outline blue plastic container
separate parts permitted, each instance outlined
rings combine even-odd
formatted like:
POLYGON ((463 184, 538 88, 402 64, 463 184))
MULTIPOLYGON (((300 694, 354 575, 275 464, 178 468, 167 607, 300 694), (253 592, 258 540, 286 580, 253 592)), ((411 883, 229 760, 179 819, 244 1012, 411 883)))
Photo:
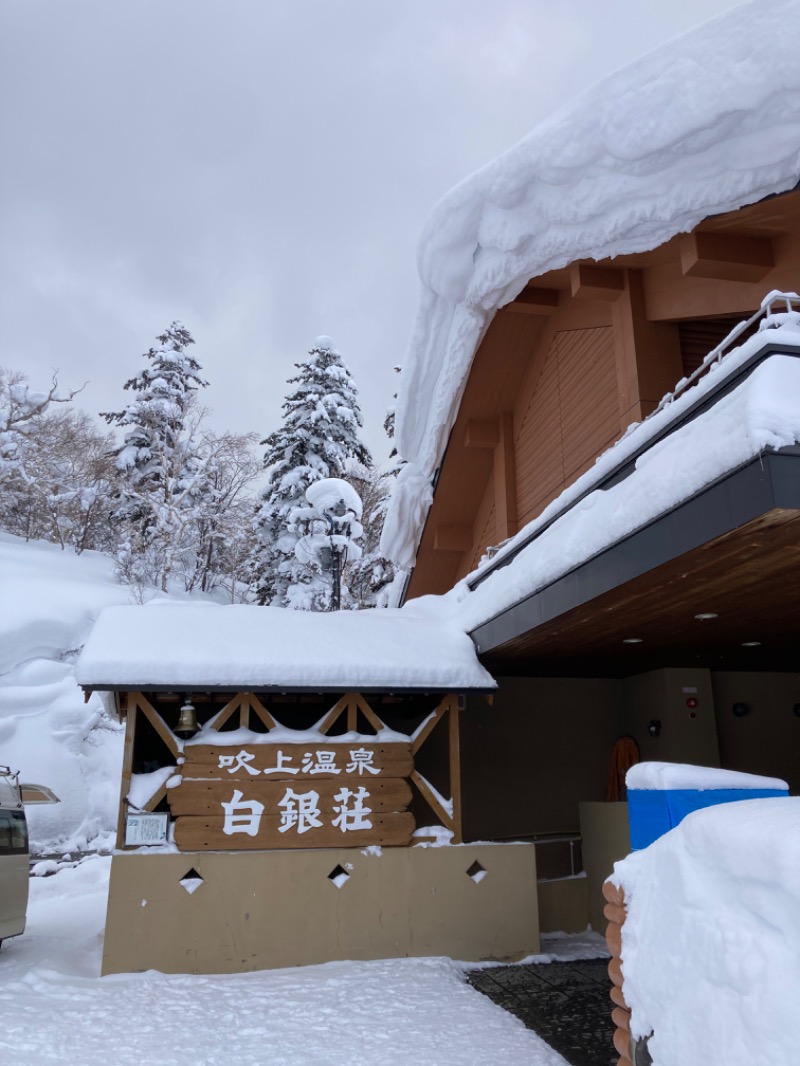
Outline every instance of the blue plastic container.
POLYGON ((631 846, 633 850, 641 850, 679 824, 692 811, 720 804, 745 800, 788 796, 788 790, 768 789, 629 789, 627 793, 631 846))

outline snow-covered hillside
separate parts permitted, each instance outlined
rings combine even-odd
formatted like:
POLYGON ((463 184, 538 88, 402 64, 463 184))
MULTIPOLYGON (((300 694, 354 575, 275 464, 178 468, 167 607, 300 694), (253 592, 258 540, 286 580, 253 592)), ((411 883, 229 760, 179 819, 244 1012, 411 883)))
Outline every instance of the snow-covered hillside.
POLYGON ((87 704, 74 679, 74 662, 100 610, 107 605, 129 602, 129 591, 113 581, 109 559, 90 551, 79 556, 48 543, 30 542, 0 532, 0 762, 20 771, 22 780, 50 786, 62 800, 59 804, 27 807, 33 850, 42 853, 111 846, 118 800, 123 739, 122 727, 106 714, 101 696, 94 694, 87 704))

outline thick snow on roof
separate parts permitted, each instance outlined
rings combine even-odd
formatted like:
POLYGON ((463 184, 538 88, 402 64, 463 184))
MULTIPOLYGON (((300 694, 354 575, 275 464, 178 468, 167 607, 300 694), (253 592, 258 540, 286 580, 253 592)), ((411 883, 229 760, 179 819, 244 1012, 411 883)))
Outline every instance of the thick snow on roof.
POLYGON ((708 218, 794 187, 800 177, 800 25, 796 0, 753 1, 675 40, 606 79, 546 121, 505 154, 454 188, 436 207, 421 236, 418 257, 423 292, 401 378, 396 415, 396 446, 407 463, 398 479, 384 532, 383 552, 410 569, 431 498, 430 482, 442 458, 474 353, 495 310, 514 298, 531 278, 579 259, 601 259, 651 249, 708 218))
POLYGON ((478 662, 472 641, 458 624, 428 610, 424 602, 413 608, 323 613, 254 606, 156 603, 143 606, 111 607, 102 612, 84 648, 76 669, 78 683, 89 688, 154 686, 330 689, 341 691, 374 688, 394 690, 413 689, 492 689, 496 684, 478 662))
POLYGON ((457 613, 466 630, 474 629, 668 511, 768 449, 778 449, 800 442, 800 357, 773 353, 755 367, 747 378, 700 415, 673 430, 639 455, 632 473, 607 489, 587 490, 618 464, 619 458, 634 452, 666 426, 678 421, 689 405, 734 371, 767 340, 785 343, 788 353, 800 348, 800 327, 788 323, 777 329, 755 335, 727 357, 721 366, 656 415, 641 424, 599 458, 594 468, 582 476, 503 549, 508 553, 541 527, 543 531, 522 549, 512 563, 493 572, 471 592, 468 578, 448 595, 461 600, 457 613), (574 498, 575 504, 547 527, 547 522, 574 498))

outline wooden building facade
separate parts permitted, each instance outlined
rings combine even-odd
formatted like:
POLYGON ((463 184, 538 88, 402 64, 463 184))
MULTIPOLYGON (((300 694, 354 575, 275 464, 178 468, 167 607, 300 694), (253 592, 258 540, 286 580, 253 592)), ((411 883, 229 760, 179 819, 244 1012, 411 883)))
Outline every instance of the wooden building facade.
MULTIPOLYGON (((633 738, 642 758, 709 765, 780 777, 800 790, 800 673, 800 611, 796 594, 800 541, 800 447, 766 450, 627 538, 470 628, 482 662, 499 682, 490 723, 472 699, 462 721, 465 839, 517 839, 537 842, 541 929, 605 928, 600 887, 613 862, 629 850, 625 804, 606 802, 615 743, 633 738), (494 815, 484 818, 490 796, 494 815)), ((710 219, 650 250, 601 262, 580 261, 531 279, 514 301, 497 310, 476 351, 440 469, 405 599, 447 591, 463 578, 476 590, 502 565, 513 569, 520 551, 536 552, 536 532, 525 538, 516 553, 491 561, 499 547, 533 521, 623 436, 630 425, 646 418, 738 325, 754 317, 729 347, 753 338, 759 327, 758 309, 769 291, 798 292, 800 275, 800 191, 794 190, 710 219)), ((701 417, 776 350, 766 329, 762 347, 737 374, 696 404, 687 419, 701 417)), ((593 490, 604 492, 632 472, 639 459, 636 454, 593 490)), ((581 505, 581 494, 554 508, 554 519, 581 505)), ((800 301, 783 301, 776 311, 800 311, 800 301)))
POLYGON ((579 261, 536 277, 512 302, 498 309, 476 353, 441 468, 405 598, 446 591, 475 568, 485 553, 521 530, 595 462, 635 422, 639 422, 726 337, 737 323, 752 316, 770 290, 796 291, 800 274, 800 191, 793 191, 702 222, 696 229, 651 250, 598 263, 579 261))

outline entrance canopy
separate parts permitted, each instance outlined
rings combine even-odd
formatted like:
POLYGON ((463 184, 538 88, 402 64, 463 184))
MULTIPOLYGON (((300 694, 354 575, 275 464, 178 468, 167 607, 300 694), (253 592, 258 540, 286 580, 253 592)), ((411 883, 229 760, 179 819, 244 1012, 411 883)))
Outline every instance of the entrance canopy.
POLYGON ((482 662, 497 675, 625 676, 665 666, 796 671, 800 622, 793 593, 800 553, 800 338, 794 323, 763 331, 741 346, 695 386, 633 430, 598 460, 595 466, 467 580, 468 593, 460 605, 460 618, 475 640, 482 662))

